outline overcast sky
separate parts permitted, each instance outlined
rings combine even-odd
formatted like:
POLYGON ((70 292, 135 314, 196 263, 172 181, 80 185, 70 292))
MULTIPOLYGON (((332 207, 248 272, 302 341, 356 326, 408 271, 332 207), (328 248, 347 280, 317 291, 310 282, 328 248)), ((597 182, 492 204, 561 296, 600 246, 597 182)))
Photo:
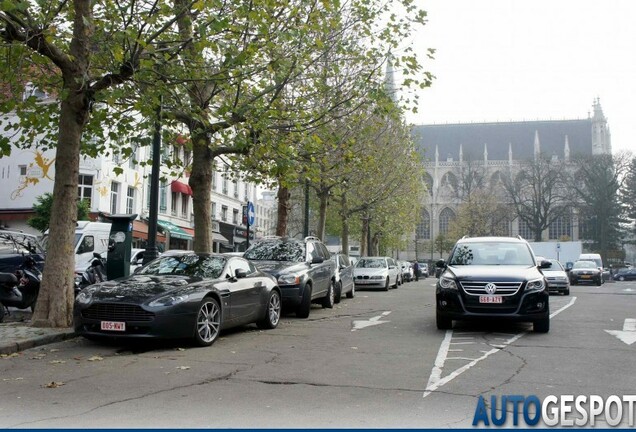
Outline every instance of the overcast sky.
POLYGON ((408 122, 418 124, 587 118, 595 98, 599 97, 610 127, 613 151, 626 150, 636 151, 636 0, 418 0, 418 4, 428 12, 429 21, 413 41, 422 57, 426 48, 436 48, 435 60, 425 60, 425 69, 437 76, 432 87, 420 92, 419 114, 407 116, 408 122))

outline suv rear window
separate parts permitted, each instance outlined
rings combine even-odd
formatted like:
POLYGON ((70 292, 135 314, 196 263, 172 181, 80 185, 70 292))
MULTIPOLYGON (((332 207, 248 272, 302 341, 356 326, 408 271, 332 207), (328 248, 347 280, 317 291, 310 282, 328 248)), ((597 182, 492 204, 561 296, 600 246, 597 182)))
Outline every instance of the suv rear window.
POLYGON ((250 249, 245 252, 244 258, 252 260, 290 261, 295 262, 305 262, 305 251, 303 246, 301 243, 293 241, 263 241, 253 245, 250 249))
POLYGON ((468 243, 461 243, 456 246, 448 264, 452 266, 463 265, 534 265, 534 260, 530 251, 526 245, 521 243, 501 242, 470 242, 468 243))

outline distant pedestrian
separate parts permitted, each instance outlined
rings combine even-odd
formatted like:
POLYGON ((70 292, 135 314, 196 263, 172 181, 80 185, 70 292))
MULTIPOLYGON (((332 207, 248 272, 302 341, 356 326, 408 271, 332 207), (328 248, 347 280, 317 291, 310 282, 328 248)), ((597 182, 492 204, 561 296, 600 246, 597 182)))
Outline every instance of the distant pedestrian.
POLYGON ((418 262, 416 261, 415 260, 412 266, 416 282, 417 281, 419 280, 420 272, 420 267, 418 262))

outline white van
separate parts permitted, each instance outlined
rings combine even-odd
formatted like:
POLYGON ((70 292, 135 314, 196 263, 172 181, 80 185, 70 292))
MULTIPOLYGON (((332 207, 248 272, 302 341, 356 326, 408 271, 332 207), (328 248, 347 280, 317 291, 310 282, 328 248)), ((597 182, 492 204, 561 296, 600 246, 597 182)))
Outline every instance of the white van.
POLYGON ((602 259, 600 254, 594 253, 589 253, 585 254, 580 254, 579 258, 577 259, 580 261, 591 261, 595 263, 597 267, 600 271, 602 276, 602 282, 604 282, 603 271, 604 273, 604 268, 602 259))
MULTIPOLYGON (((75 272, 82 272, 89 267, 93 257, 93 253, 97 252, 105 259, 107 255, 111 223, 84 221, 78 221, 75 233, 74 245, 75 259, 75 272)), ((43 236, 43 243, 46 244, 48 240, 48 229, 43 236)))

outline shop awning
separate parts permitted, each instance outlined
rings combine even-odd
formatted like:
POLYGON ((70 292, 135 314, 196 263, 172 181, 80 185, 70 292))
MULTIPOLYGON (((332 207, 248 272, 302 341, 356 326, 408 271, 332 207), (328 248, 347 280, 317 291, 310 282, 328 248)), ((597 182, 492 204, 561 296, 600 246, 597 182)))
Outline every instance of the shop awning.
POLYGON ((171 222, 166 221, 158 220, 158 225, 165 230, 169 232, 169 233, 172 238, 177 238, 187 240, 192 240, 193 236, 187 233, 183 228, 178 226, 171 222))
POLYGON ((187 184, 183 183, 179 181, 173 181, 171 185, 171 191, 174 192, 178 192, 189 195, 192 195, 192 191, 191 187, 187 184))
MULTIPOLYGON (((144 240, 148 240, 148 227, 147 222, 140 220, 133 220, 133 231, 132 233, 134 238, 139 238, 144 240)), ((165 235, 157 232, 157 240, 160 242, 165 242, 165 235)))
POLYGON ((214 232, 213 235, 213 241, 215 241, 221 243, 231 244, 230 240, 226 238, 226 237, 219 233, 214 232))

